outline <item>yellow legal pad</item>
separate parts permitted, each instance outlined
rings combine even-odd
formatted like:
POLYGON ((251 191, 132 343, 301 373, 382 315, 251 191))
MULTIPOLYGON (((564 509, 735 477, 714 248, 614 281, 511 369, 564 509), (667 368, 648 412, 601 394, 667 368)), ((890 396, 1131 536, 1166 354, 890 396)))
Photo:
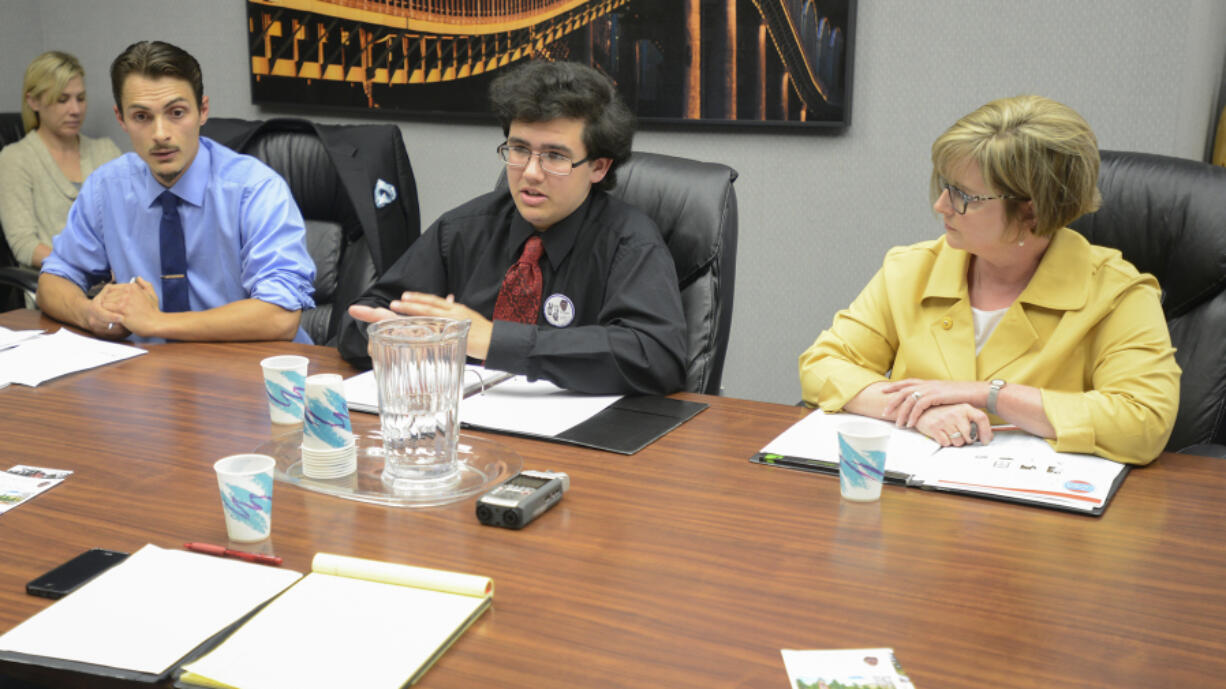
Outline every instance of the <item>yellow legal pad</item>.
POLYGON ((174 686, 183 688, 202 687, 229 689, 333 688, 347 686, 377 689, 399 687, 416 682, 443 653, 491 604, 494 589, 491 578, 321 553, 314 558, 311 572, 278 596, 207 655, 185 665, 174 686))

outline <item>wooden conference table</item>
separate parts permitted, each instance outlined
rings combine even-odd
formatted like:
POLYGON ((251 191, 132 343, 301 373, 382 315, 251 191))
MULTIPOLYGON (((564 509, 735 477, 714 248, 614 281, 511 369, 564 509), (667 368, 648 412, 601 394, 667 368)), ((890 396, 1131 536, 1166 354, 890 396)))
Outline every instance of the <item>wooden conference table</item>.
MULTIPOLYGON (((779 649, 892 647, 919 689, 999 687, 1132 687, 1219 686, 1226 675, 1226 461, 1170 454, 1131 474, 1102 518, 887 485, 879 503, 863 505, 840 501, 837 479, 751 464, 747 458, 806 412, 797 407, 687 394, 711 407, 638 454, 629 456, 485 433, 520 454, 526 468, 567 471, 573 487, 559 505, 521 532, 480 526, 471 500, 440 508, 392 508, 349 501, 278 484, 270 547, 292 570, 307 571, 314 552, 323 551, 489 575, 498 583, 494 605, 428 672, 418 686, 757 688, 787 687, 779 649)), ((276 352, 310 356, 313 372, 353 372, 332 349, 282 343, 154 345, 147 355, 28 388, 15 385, 0 391, 0 460, 76 471, 65 483, 0 517, 0 632, 9 629, 49 603, 24 593, 24 582, 89 547, 134 551, 148 542, 173 549, 186 541, 227 541, 211 463, 221 456, 254 450, 270 436, 259 361, 276 352)), ((56 328, 32 311, 0 314, 0 326, 56 328)), ((357 414, 354 426, 374 427, 377 417, 357 414)))

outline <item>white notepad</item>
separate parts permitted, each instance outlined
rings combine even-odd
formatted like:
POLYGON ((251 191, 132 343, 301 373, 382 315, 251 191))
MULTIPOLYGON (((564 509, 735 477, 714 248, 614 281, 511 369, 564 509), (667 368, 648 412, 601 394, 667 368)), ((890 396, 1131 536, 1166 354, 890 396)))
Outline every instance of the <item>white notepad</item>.
POLYGON ((164 675, 192 650, 292 584, 302 575, 294 571, 178 550, 165 550, 148 544, 83 587, 19 624, 0 638, 0 654, 20 654, 50 661, 38 664, 72 667, 55 661, 110 667, 123 671, 153 675, 164 675))

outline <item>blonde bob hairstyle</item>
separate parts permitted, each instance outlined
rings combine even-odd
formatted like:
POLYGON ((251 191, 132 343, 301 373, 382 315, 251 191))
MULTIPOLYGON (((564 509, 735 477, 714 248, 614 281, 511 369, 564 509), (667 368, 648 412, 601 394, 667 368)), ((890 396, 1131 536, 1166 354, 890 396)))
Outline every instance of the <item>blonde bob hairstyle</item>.
POLYGON ((1040 237, 1050 237, 1077 218, 1098 208, 1102 201, 1097 184, 1100 161, 1096 138, 1086 121, 1072 109, 1060 103, 1034 94, 994 100, 963 117, 936 139, 932 147, 933 170, 930 191, 934 205, 943 191, 939 179, 950 179, 959 167, 973 161, 978 164, 990 194, 1016 197, 1005 201, 1006 222, 1029 221, 1030 215, 1025 206, 1028 201, 1033 203, 1033 233, 1040 237))
POLYGON ((79 76, 84 80, 85 72, 77 58, 69 54, 58 51, 49 51, 38 56, 28 66, 23 79, 21 112, 25 131, 29 132, 39 126, 38 114, 30 107, 28 101, 30 97, 41 103, 53 102, 58 99, 72 77, 79 76))

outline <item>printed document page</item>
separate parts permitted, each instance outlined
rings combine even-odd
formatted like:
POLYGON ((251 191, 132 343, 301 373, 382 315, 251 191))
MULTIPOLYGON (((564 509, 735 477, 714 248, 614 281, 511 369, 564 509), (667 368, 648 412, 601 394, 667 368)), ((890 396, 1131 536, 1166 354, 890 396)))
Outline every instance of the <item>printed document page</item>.
POLYGON ((1109 496, 1115 480, 1125 468, 1123 464, 1091 455, 1056 452, 1047 441, 1021 431, 996 431, 990 444, 945 448, 931 457, 913 478, 927 485, 1022 499, 1088 511, 1103 505, 1109 496))
POLYGON ((74 472, 70 471, 23 465, 16 465, 4 472, 0 472, 0 515, 5 512, 29 500, 60 483, 74 472))
MULTIPOLYGON (((549 437, 557 435, 585 421, 620 399, 620 395, 597 396, 571 392, 544 380, 529 382, 523 375, 504 378, 502 372, 477 366, 467 366, 465 380, 466 389, 475 386, 473 394, 460 400, 460 419, 463 424, 487 429, 549 437), (482 392, 480 381, 487 381, 482 392)), ((346 397, 351 410, 378 413, 378 392, 373 372, 367 372, 345 380, 346 397)))
POLYGON ((838 425, 848 421, 862 421, 880 426, 890 431, 890 439, 887 451, 886 472, 909 476, 917 471, 930 456, 940 448, 939 444, 914 430, 897 428, 893 423, 847 413, 827 414, 816 408, 810 414, 778 436, 763 448, 761 452, 831 462, 836 468, 839 460, 838 437, 838 425))
POLYGON ((787 675, 793 689, 811 689, 825 687, 844 689, 914 689, 914 685, 898 663, 891 648, 872 648, 867 649, 811 650, 781 649, 787 675))
MULTIPOLYGON (((377 383, 373 370, 350 377, 344 381, 346 399, 350 410, 375 414, 379 413, 379 403, 377 383)), ((465 368, 463 396, 467 397, 499 384, 513 377, 510 373, 485 368, 481 366, 469 364, 465 368)))
POLYGON ((76 334, 64 327, 53 334, 23 340, 16 346, 0 351, 0 383, 9 382, 35 387, 48 380, 72 373, 105 365, 148 353, 143 349, 125 344, 100 340, 76 334))
POLYGON ((460 418, 463 423, 478 427, 549 437, 555 436, 585 421, 620 399, 620 395, 597 396, 570 392, 544 380, 530 382, 522 376, 518 376, 460 401, 460 418))
POLYGON ((34 330, 16 331, 0 326, 0 351, 15 346, 20 343, 43 334, 44 330, 34 330))

